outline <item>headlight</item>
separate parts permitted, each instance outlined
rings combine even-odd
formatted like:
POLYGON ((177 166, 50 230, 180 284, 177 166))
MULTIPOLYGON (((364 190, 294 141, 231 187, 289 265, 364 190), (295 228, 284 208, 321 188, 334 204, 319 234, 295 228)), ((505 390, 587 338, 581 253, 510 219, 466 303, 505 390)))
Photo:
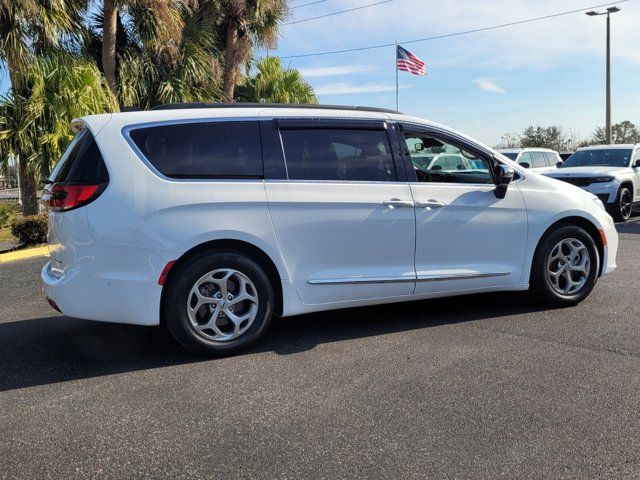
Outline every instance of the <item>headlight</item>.
POLYGON ((601 208, 606 211, 606 208, 604 204, 600 199, 596 197, 593 200, 596 204, 597 205, 601 208))
POLYGON ((593 183, 603 183, 610 182, 614 180, 614 177, 612 176, 601 176, 599 177, 594 177, 592 180, 593 183))

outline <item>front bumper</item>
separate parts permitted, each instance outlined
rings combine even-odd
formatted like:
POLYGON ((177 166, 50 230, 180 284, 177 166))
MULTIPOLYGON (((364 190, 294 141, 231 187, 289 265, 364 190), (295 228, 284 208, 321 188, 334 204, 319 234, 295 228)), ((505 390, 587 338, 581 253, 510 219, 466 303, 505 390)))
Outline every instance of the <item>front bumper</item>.
POLYGON ((611 273, 617 268, 616 260, 618 248, 618 234, 613 219, 606 212, 602 212, 598 215, 598 219, 601 225, 601 229, 605 236, 606 240, 606 245, 604 249, 604 254, 602 259, 602 270, 601 274, 604 275, 611 273))
POLYGON ((612 182, 607 183, 592 183, 591 185, 584 187, 580 187, 585 190, 597 196, 605 205, 608 204, 615 203, 617 195, 618 187, 612 182))

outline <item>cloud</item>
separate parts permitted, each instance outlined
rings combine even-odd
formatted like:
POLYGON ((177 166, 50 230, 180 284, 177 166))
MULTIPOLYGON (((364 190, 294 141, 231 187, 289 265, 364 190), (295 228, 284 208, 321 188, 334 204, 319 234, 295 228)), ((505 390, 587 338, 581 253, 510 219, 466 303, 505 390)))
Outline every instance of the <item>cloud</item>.
POLYGON ((300 70, 304 77, 308 78, 336 76, 375 71, 375 67, 367 65, 345 65, 341 66, 316 67, 302 68, 300 70))
MULTIPOLYGON (((346 83, 334 83, 313 87, 317 95, 340 95, 353 94, 376 93, 395 91, 395 85, 382 83, 373 84, 357 85, 346 83)), ((399 88, 402 89, 406 89, 411 85, 404 85, 399 88)))
POLYGON ((504 89, 491 81, 485 78, 480 78, 472 81, 481 89, 490 92, 494 93, 505 94, 506 92, 504 89))

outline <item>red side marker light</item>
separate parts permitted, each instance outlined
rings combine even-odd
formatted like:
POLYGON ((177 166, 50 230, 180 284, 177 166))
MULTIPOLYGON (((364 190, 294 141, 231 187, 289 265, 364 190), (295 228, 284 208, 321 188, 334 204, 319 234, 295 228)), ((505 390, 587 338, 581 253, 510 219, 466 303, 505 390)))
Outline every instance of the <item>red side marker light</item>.
POLYGON ((158 285, 164 285, 165 282, 168 274, 171 269, 175 263, 175 259, 167 263, 162 272, 158 280, 158 285))

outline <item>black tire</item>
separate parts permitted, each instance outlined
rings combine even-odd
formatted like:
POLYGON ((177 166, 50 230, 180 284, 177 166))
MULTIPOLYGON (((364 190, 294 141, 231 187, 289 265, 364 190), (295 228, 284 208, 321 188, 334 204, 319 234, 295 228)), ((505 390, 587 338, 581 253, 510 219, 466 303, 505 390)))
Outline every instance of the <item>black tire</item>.
POLYGON ((538 246, 533 260, 530 281, 531 290, 543 303, 560 306, 567 306, 576 305, 587 297, 597 282, 600 262, 599 254, 594 240, 588 232, 580 227, 572 225, 561 226, 547 234, 541 241, 538 246), (547 263, 556 246, 563 240, 576 239, 584 245, 589 255, 589 272, 585 283, 579 289, 568 294, 563 294, 557 291, 547 273, 547 263))
POLYGON ((269 326, 273 313, 275 303, 273 289, 268 276, 260 265, 243 253, 231 250, 216 250, 209 252, 204 252, 175 267, 172 272, 163 297, 162 322, 183 347, 195 354, 205 356, 226 356, 238 353, 246 349, 262 336, 269 326), (187 302, 190 301, 191 289, 205 274, 220 269, 233 269, 246 276, 254 284, 257 297, 257 312, 253 321, 244 333, 230 340, 218 341, 208 338, 194 328, 187 312, 187 302))
POLYGON ((626 222, 630 218, 633 208, 633 198, 631 190, 627 187, 621 187, 618 192, 615 203, 609 206, 609 212, 615 222, 626 222))

